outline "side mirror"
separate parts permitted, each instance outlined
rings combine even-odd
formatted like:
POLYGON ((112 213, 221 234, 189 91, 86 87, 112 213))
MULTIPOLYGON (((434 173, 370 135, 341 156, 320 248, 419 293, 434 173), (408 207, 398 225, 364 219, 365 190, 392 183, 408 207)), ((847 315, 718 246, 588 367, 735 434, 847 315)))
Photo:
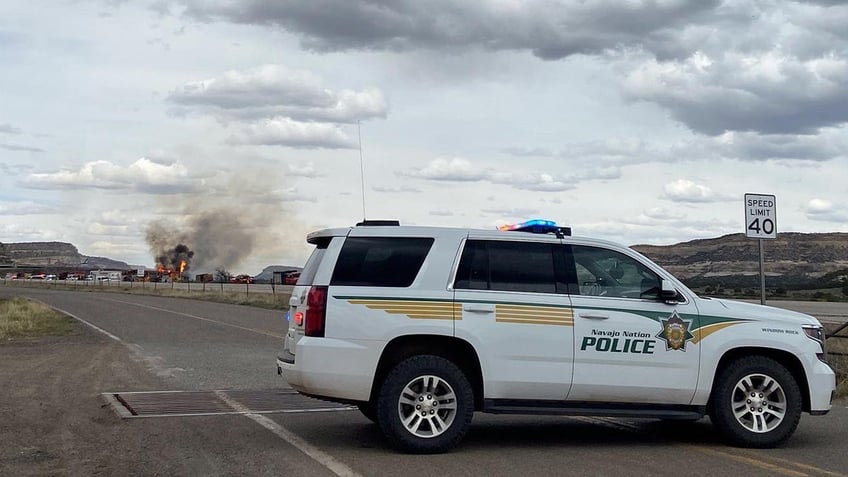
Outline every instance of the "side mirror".
POLYGON ((660 299, 666 303, 671 304, 676 303, 680 301, 680 295, 674 286, 672 282, 666 279, 662 279, 661 284, 660 299))

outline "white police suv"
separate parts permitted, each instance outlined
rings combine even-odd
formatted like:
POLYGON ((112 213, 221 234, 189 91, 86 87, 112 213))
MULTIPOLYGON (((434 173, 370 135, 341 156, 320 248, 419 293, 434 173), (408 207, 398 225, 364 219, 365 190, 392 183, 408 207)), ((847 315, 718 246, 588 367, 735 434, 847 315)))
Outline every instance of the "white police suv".
POLYGON ((783 442, 796 430, 802 411, 818 416, 829 411, 835 387, 835 375, 825 361, 824 336, 820 323, 811 316, 769 307, 698 297, 673 276, 632 249, 604 241, 570 236, 570 230, 538 219, 499 231, 401 226, 392 221, 366 221, 354 227, 319 230, 306 237, 315 247, 292 293, 289 312, 290 324, 277 365, 292 387, 305 395, 357 405, 364 415, 377 423, 393 445, 406 452, 443 452, 457 445, 468 429, 474 412, 648 417, 695 420, 707 415, 729 442, 740 446, 771 447, 783 442))

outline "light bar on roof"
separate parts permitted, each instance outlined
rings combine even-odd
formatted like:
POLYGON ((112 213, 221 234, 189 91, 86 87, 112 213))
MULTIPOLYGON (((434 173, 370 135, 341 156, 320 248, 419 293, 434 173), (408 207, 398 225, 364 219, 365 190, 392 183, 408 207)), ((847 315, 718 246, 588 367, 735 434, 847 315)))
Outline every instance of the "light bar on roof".
POLYGON ((498 227, 499 230, 504 231, 521 231, 535 233, 546 233, 555 232, 560 229, 554 221, 539 219, 533 219, 524 222, 513 224, 506 224, 498 227))

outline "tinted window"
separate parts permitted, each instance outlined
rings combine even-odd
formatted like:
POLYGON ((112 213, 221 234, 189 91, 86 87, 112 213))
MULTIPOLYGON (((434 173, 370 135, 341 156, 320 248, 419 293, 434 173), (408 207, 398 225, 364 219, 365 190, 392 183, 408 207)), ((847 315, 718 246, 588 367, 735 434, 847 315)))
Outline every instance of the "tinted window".
POLYGON ((544 243, 500 241, 476 241, 470 240, 463 251, 455 282, 455 289, 474 289, 527 292, 554 293, 558 290, 555 269, 555 248, 552 244, 544 243))
POLYGON ((331 240, 331 236, 326 238, 328 239, 319 241, 303 268, 297 282, 297 285, 311 285, 313 281, 326 250, 331 240))
POLYGON ((331 285, 346 286, 407 287, 414 281, 434 241, 432 238, 398 238, 348 237, 342 247, 331 281, 331 285))
POLYGON ((580 295, 629 298, 657 299, 660 288, 660 279, 658 275, 636 260, 618 252, 601 248, 573 245, 572 250, 574 258, 580 295))

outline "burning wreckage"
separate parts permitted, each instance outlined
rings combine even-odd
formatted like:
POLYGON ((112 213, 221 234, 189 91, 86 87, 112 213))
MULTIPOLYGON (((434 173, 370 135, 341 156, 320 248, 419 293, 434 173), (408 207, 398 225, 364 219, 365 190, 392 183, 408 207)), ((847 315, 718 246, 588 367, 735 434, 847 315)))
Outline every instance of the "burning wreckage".
POLYGON ((179 244, 172 249, 160 251, 156 259, 157 277, 157 281, 185 281, 190 279, 189 273, 191 260, 195 253, 187 246, 183 244, 179 244))

